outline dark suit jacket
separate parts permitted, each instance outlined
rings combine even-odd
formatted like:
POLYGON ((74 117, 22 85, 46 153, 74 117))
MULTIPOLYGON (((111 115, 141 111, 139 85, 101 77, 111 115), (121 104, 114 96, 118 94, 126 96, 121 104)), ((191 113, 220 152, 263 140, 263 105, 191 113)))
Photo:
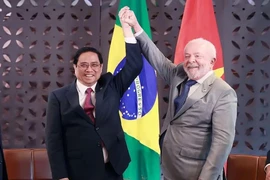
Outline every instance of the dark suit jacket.
MULTIPOLYGON (((0 132, 0 180, 8 180, 6 167, 4 157, 2 144, 1 131, 0 132)), ((0 128, 1 130, 1 125, 0 128)))
POLYGON ((269 164, 270 164, 270 149, 267 154, 266 165, 269 164))
POLYGON ((119 106, 120 100, 124 93, 136 77, 141 71, 143 63, 141 56, 139 44, 130 44, 126 43, 126 61, 125 65, 119 73, 115 77, 110 73, 103 74, 98 81, 95 91, 96 93, 95 126, 79 104, 78 93, 76 87, 76 80, 71 84, 50 93, 48 101, 46 132, 46 142, 48 154, 52 172, 53 179, 58 179, 67 177, 71 180, 104 180, 105 169, 101 143, 103 142, 108 152, 110 162, 117 173, 122 174, 130 162, 130 158, 124 136, 119 115, 119 106))

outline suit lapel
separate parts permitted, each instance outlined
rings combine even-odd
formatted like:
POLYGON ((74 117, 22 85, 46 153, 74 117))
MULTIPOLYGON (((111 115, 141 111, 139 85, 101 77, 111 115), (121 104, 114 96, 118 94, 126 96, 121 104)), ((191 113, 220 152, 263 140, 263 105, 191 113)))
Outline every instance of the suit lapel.
MULTIPOLYGON (((95 90, 95 96, 96 100, 95 109, 95 113, 96 119, 98 116, 98 119, 104 119, 102 118, 103 114, 104 113, 102 113, 98 110, 103 109, 102 107, 103 97, 104 93, 101 93, 104 91, 101 91, 103 88, 100 82, 98 80, 95 90)), ((100 123, 98 122, 100 121, 96 121, 96 124, 100 123)))
POLYGON ((82 107, 81 107, 79 103, 79 99, 78 92, 76 88, 76 79, 70 86, 70 87, 66 94, 66 97, 70 104, 71 110, 75 112, 88 122, 92 124, 94 123, 92 121, 84 111, 82 107))
POLYGON ((175 109, 174 99, 179 95, 179 91, 178 86, 182 83, 187 79, 187 77, 185 78, 177 76, 176 76, 174 81, 175 83, 175 84, 171 86, 175 89, 172 90, 172 97, 173 101, 171 102, 171 106, 172 108, 170 109, 171 117, 174 117, 175 109))
POLYGON ((211 86, 216 78, 215 74, 214 73, 206 79, 203 83, 204 84, 200 85, 192 95, 188 97, 182 108, 176 113, 173 120, 174 120, 181 115, 188 109, 196 102, 207 94, 211 88, 211 86))

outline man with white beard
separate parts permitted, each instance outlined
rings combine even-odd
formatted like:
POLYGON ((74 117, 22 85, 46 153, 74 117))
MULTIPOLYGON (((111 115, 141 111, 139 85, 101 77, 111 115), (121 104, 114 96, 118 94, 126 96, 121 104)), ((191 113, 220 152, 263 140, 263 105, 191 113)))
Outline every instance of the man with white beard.
POLYGON ((223 180, 223 167, 231 150, 235 134, 235 127, 237 111, 237 97, 235 91, 223 80, 215 76, 213 69, 216 59, 216 49, 212 43, 202 38, 199 38, 189 41, 185 47, 183 57, 183 63, 177 65, 165 57, 142 29, 133 12, 128 7, 124 7, 120 12, 120 17, 134 29, 137 41, 139 41, 143 54, 159 75, 170 87, 168 107, 167 114, 160 132, 160 144, 161 150, 162 168, 164 175, 164 180, 223 180))

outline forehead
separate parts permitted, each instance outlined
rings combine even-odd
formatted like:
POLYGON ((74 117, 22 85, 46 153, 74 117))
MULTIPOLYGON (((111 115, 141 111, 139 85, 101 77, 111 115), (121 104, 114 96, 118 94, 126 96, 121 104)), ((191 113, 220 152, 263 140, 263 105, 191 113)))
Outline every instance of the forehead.
POLYGON ((92 52, 85 52, 81 54, 78 59, 78 62, 89 62, 87 63, 95 62, 99 62, 98 55, 96 53, 92 52))
POLYGON ((203 54, 207 52, 207 50, 206 45, 200 42, 195 42, 188 44, 185 49, 185 53, 190 54, 203 54))

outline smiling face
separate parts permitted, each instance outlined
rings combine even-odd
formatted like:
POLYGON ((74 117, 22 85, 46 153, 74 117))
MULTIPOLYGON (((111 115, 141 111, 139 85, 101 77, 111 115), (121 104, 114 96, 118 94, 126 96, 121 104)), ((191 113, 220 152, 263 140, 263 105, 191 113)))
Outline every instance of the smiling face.
POLYGON ((77 64, 74 64, 73 66, 75 71, 75 75, 80 82, 86 86, 90 87, 96 83, 100 77, 101 76, 103 64, 101 64, 99 59, 97 53, 89 51, 81 54, 80 55, 78 58, 77 64))
POLYGON ((201 78, 205 75, 210 71, 212 70, 216 59, 215 51, 215 47, 208 41, 205 40, 201 38, 190 41, 186 46, 185 49, 184 65, 183 66, 185 71, 190 79, 197 80, 201 78))

